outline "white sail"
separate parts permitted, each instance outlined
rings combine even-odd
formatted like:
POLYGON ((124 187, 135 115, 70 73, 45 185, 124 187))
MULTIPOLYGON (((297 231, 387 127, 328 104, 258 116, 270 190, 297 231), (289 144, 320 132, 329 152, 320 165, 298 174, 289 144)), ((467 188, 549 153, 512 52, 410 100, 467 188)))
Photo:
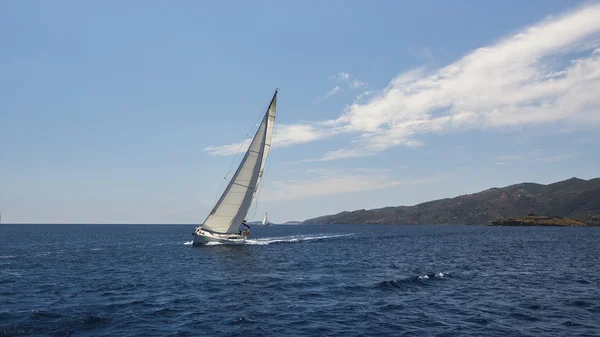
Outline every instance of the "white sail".
POLYGON ((263 157, 261 164, 257 186, 261 179, 265 168, 266 160, 270 151, 271 147, 274 129, 275 119, 276 114, 276 110, 277 90, 273 97, 267 110, 268 117, 265 142, 265 147, 263 157))
POLYGON ((262 226, 263 225, 269 224, 268 223, 267 213, 266 213, 264 218, 262 222, 262 226))
POLYGON ((264 167, 266 155, 270 146, 266 146, 267 142, 267 134, 270 129, 272 138, 272 125, 274 121, 274 106, 275 98, 277 93, 276 92, 271 103, 247 151, 238 168, 221 197, 201 227, 205 230, 217 233, 235 233, 239 232, 239 227, 246 216, 250 206, 264 167))

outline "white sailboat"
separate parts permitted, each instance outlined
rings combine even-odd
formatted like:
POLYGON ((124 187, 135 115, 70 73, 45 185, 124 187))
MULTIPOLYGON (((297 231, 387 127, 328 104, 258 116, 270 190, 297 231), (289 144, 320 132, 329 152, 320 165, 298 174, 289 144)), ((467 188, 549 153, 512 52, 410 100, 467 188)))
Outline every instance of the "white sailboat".
POLYGON ((258 185, 262 177, 267 157, 270 151, 273 134, 273 129, 275 121, 277 90, 276 90, 250 145, 231 180, 218 201, 202 225, 197 226, 193 234, 194 236, 193 245, 199 245, 211 242, 217 242, 233 244, 243 243, 250 234, 250 227, 246 222, 247 213, 252 203, 258 185), (239 228, 243 225, 243 229, 239 228))
POLYGON ((270 222, 268 220, 267 213, 265 213, 265 216, 262 222, 262 226, 269 226, 270 224, 270 222))

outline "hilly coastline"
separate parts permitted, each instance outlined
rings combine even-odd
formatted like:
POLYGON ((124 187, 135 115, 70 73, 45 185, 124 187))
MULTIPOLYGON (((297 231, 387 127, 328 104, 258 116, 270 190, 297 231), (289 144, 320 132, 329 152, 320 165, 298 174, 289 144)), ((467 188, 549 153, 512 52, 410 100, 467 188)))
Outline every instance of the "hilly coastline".
POLYGON ((530 214, 534 214, 569 219, 589 225, 600 225, 600 178, 587 180, 576 178, 566 180, 546 185, 533 183, 522 183, 499 188, 492 188, 476 193, 427 202, 412 206, 400 206, 366 210, 346 211, 333 215, 328 215, 305 220, 303 224, 489 224, 511 218, 524 217, 530 214))

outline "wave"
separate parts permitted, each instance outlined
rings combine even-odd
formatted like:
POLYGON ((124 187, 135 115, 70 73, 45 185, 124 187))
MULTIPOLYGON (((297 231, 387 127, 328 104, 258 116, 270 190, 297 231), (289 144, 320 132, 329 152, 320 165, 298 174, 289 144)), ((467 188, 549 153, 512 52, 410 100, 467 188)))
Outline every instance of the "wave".
POLYGON ((440 278, 444 277, 444 276, 449 274, 447 271, 446 274, 445 274, 441 272, 437 273, 429 274, 426 274, 418 276, 418 279, 423 279, 436 278, 440 278))
POLYGON ((10 270, 2 270, 1 273, 6 275, 18 277, 22 277, 23 274, 19 272, 10 270))
POLYGON ((193 241, 187 241, 189 242, 184 242, 184 245, 192 245, 193 243, 193 241))
POLYGON ((432 273, 426 274, 400 279, 395 279, 388 281, 384 281, 377 284, 376 287, 382 289, 401 289, 413 286, 424 286, 428 284, 428 280, 441 279, 451 274, 448 272, 439 272, 437 273, 432 273))

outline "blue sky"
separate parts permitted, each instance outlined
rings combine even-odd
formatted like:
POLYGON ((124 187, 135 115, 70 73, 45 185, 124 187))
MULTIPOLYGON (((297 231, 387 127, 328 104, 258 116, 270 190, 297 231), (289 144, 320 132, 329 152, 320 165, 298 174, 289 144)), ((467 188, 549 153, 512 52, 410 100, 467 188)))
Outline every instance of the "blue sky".
POLYGON ((545 1, 249 1, 126 1, 83 2, 79 1, 0 1, 0 207, 4 222, 129 223, 197 223, 203 221, 222 189, 221 182, 235 158, 228 149, 243 141, 266 106, 275 88, 279 89, 277 134, 257 206, 250 210, 251 219, 260 219, 267 210, 273 222, 296 220, 347 210, 411 204, 526 181, 548 183, 576 176, 587 179, 600 176, 600 19, 599 2, 545 1))

